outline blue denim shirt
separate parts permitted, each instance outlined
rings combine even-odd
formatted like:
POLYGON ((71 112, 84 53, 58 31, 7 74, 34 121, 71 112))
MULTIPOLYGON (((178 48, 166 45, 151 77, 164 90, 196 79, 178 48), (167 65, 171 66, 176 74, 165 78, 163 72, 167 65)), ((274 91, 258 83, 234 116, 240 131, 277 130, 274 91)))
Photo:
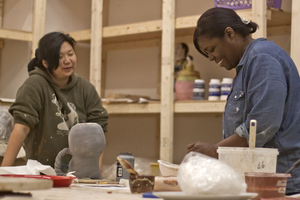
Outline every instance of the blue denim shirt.
MULTIPOLYGON (((277 148, 279 152, 277 163, 277 173, 285 173, 300 157, 300 80, 298 71, 294 63, 288 54, 281 48, 272 42, 262 38, 255 40, 249 45, 236 68, 236 76, 233 81, 231 91, 228 97, 223 118, 223 139, 227 138, 235 133, 245 138, 249 141, 249 121, 254 118, 257 122, 256 147, 277 148)), ((291 193, 300 192, 300 167, 291 171, 292 178, 288 178, 288 183, 286 193, 291 193)))

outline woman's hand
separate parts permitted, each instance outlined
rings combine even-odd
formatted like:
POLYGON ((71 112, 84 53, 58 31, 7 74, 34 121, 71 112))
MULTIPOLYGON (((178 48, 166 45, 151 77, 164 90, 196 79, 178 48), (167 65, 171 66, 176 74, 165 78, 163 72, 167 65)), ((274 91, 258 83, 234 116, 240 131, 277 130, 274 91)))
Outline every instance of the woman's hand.
POLYGON ((248 144, 246 139, 242 137, 241 137, 236 133, 231 136, 223 140, 218 143, 213 145, 213 144, 206 143, 199 141, 187 145, 188 151, 188 153, 192 151, 198 152, 209 156, 211 157, 218 158, 217 148, 220 146, 227 147, 248 147, 248 144))
POLYGON ((200 142, 202 141, 197 141, 197 142, 189 144, 188 146, 187 144, 188 153, 192 151, 198 152, 206 155, 211 157, 218 158, 217 149, 218 148, 217 145, 213 145, 208 143, 200 142))

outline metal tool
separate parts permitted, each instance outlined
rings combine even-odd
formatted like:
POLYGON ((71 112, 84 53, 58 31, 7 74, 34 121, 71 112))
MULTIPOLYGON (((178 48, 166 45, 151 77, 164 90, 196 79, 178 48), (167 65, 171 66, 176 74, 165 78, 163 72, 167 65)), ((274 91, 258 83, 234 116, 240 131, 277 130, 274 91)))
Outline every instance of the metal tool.
POLYGON ((285 171, 286 174, 291 173, 289 172, 295 168, 299 167, 300 165, 300 159, 298 160, 297 160, 291 168, 286 172, 285 171))

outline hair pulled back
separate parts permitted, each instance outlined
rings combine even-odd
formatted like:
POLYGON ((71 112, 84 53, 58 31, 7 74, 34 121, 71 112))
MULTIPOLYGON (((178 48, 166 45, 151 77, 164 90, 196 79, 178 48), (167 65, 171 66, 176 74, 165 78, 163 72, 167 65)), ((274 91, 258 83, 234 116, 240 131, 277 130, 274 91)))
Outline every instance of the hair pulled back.
POLYGON ((35 52, 35 58, 32 59, 27 66, 29 72, 35 69, 34 68, 34 67, 38 67, 43 70, 48 72, 53 75, 53 70, 57 69, 59 65, 60 50, 61 46, 64 42, 67 42, 72 46, 73 50, 76 43, 76 42, 73 38, 68 35, 70 34, 66 34, 59 32, 50 32, 42 37, 39 41, 38 47, 35 52), (48 68, 45 68, 42 63, 42 60, 45 60, 47 64, 48 68))
POLYGON ((224 8, 216 7, 208 10, 203 14, 201 16, 198 20, 196 28, 195 28, 193 40, 195 48, 202 54, 207 57, 200 49, 198 43, 198 39, 200 36, 204 36, 210 39, 215 37, 219 38, 223 38, 225 33, 224 31, 227 27, 231 27, 234 31, 244 37, 248 36, 256 31, 258 27, 257 23, 252 22, 246 23, 241 20, 240 16, 236 14, 236 12, 230 9, 224 8))

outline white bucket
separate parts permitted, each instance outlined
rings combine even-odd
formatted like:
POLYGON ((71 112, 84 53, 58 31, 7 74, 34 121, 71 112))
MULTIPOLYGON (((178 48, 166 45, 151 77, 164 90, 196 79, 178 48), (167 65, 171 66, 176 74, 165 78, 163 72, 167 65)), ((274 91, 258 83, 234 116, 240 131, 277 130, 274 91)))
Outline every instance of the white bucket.
POLYGON ((222 161, 230 166, 244 177, 244 172, 260 172, 275 173, 276 171, 277 157, 279 153, 277 149, 267 148, 254 148, 232 147, 218 147, 217 151, 219 160, 222 161))

